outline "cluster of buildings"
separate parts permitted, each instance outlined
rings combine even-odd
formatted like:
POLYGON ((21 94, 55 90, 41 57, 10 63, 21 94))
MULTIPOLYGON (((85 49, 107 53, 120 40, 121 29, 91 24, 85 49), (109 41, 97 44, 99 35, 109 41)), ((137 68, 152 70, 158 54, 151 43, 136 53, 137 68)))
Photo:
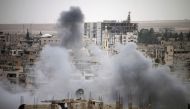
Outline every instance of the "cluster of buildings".
POLYGON ((119 44, 124 44, 124 45, 129 42, 132 42, 137 43, 138 29, 138 24, 136 23, 132 23, 131 20, 130 12, 129 12, 127 20, 119 22, 114 20, 106 20, 102 22, 97 22, 85 23, 84 26, 84 37, 86 37, 92 39, 96 45, 100 46, 100 47, 108 52, 108 54, 116 54, 118 51, 115 46, 119 44))
POLYGON ((178 77, 183 80, 188 81, 190 80, 190 41, 186 40, 181 41, 177 41, 172 38, 167 39, 169 40, 163 40, 159 41, 162 43, 158 44, 146 44, 138 43, 138 50, 140 51, 146 56, 151 58, 155 66, 162 65, 167 65, 170 69, 171 72, 178 77))
MULTIPOLYGON (((151 58, 155 64, 155 66, 160 65, 168 65, 173 72, 178 71, 177 76, 186 80, 190 78, 190 45, 189 41, 185 40, 177 41, 172 38, 165 40, 161 37, 158 37, 161 43, 157 44, 144 44, 138 42, 138 23, 132 23, 130 13, 129 11, 127 20, 121 21, 110 20, 106 20, 102 22, 90 22, 84 23, 83 42, 83 46, 84 46, 81 50, 82 53, 80 57, 86 57, 84 58, 73 58, 74 63, 79 70, 80 70, 87 79, 95 76, 90 73, 93 70, 99 69, 100 66, 98 60, 94 58, 90 52, 91 52, 87 47, 88 45, 93 44, 99 46, 102 50, 106 51, 108 55, 118 54, 119 50, 117 46, 126 44, 130 42, 135 42, 138 46, 138 50, 144 53, 144 55, 151 58)), ((28 31, 25 33, 16 33, 12 34, 0 32, 0 80, 8 79, 12 83, 20 84, 27 83, 32 83, 33 76, 30 76, 30 72, 33 71, 32 67, 37 60, 44 45, 49 45, 56 46, 61 44, 61 39, 55 35, 47 34, 32 34, 28 31)), ((174 32, 174 30, 170 28, 170 32, 174 32)), ((160 29, 161 32, 165 30, 160 29)))
POLYGON ((175 38, 170 37, 166 39, 163 38, 163 35, 167 29, 167 34, 172 34, 176 33, 174 28, 159 28, 159 31, 153 33, 157 39, 159 43, 152 44, 140 43, 138 41, 138 24, 136 23, 131 23, 131 19, 130 12, 129 12, 127 20, 119 22, 114 20, 105 21, 101 22, 97 22, 85 23, 84 26, 84 38, 87 39, 91 41, 107 52, 107 54, 112 55, 120 53, 117 46, 120 45, 124 45, 130 42, 132 42, 136 43, 138 47, 137 49, 143 53, 146 57, 150 57, 152 60, 155 66, 161 65, 165 65, 169 66, 170 70, 178 77, 183 79, 184 80, 189 80, 190 78, 190 41, 186 39, 180 40, 175 40, 175 38))
POLYGON ((46 34, 42 35, 41 33, 39 34, 32 34, 28 31, 25 33, 12 33, 14 34, 5 33, 1 32, 0 35, 0 81, 7 80, 9 80, 10 83, 17 84, 25 86, 27 82, 27 84, 32 84, 32 80, 35 78, 30 75, 30 72, 34 71, 32 69, 35 63, 38 59, 40 54, 40 52, 45 44, 56 45, 60 44, 60 39, 52 35, 46 34))
POLYGON ((69 95, 68 98, 60 100, 45 100, 40 102, 42 103, 27 104, 21 103, 21 105, 17 108, 20 109, 152 109, 153 107, 151 101, 152 100, 146 101, 148 102, 139 101, 139 103, 134 103, 133 105, 133 101, 130 95, 128 96, 127 105, 124 103, 126 103, 120 95, 116 95, 114 102, 112 100, 112 102, 110 101, 109 103, 103 100, 103 99, 101 96, 97 99, 95 99, 90 95, 89 99, 85 99, 84 96, 84 92, 79 92, 76 98, 69 98, 69 95))
POLYGON ((169 66, 171 70, 172 71, 176 71, 180 73, 177 73, 177 76, 181 78, 186 80, 190 80, 190 42, 188 41, 176 41, 170 40, 168 41, 163 41, 161 42, 161 46, 163 46, 165 48, 164 59, 165 64, 169 66))
POLYGON ((41 101, 44 103, 40 104, 24 104, 20 105, 18 109, 123 109, 123 102, 120 101, 122 100, 117 100, 116 103, 112 104, 107 104, 101 100, 97 100, 91 99, 87 100, 83 99, 64 99, 62 100, 51 100, 41 101))
POLYGON ((97 100, 93 99, 91 95, 91 93, 89 99, 85 99, 84 96, 84 90, 82 89, 78 89, 75 94, 76 98, 70 98, 70 96, 68 96, 68 98, 60 100, 47 100, 41 101, 41 103, 28 104, 24 104, 24 99, 23 97, 21 101, 21 105, 17 108, 20 109, 123 109, 123 101, 121 97, 117 97, 116 102, 112 104, 108 104, 104 102, 102 97, 98 97, 100 98, 97 100))

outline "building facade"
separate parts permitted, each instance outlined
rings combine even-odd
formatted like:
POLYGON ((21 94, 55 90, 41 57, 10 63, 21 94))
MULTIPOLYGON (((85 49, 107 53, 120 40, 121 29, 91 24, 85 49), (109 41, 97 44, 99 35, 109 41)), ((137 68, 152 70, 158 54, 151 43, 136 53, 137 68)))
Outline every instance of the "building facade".
POLYGON ((94 42, 98 45, 102 46, 105 41, 104 40, 104 34, 105 32, 103 31, 108 31, 110 35, 111 38, 114 35, 115 38, 115 35, 126 35, 130 33, 134 33, 134 31, 137 35, 138 28, 138 24, 136 23, 131 23, 131 19, 130 12, 129 12, 127 20, 119 22, 115 20, 106 20, 102 22, 89 22, 84 24, 84 36, 86 36, 90 38, 96 38, 96 42, 94 42))

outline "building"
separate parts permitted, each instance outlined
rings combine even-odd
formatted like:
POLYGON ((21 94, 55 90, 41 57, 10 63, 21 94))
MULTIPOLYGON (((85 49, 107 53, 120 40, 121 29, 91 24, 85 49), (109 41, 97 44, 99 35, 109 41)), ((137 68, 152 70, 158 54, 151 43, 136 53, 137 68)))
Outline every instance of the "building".
POLYGON ((98 45, 101 45, 102 39, 102 22, 87 22, 89 23, 84 23, 84 37, 86 37, 92 39, 96 39, 94 43, 98 45))
POLYGON ((173 62, 174 58, 173 60, 174 54, 174 47, 172 45, 168 45, 167 47, 166 45, 165 52, 165 57, 164 55, 165 59, 165 64, 169 66, 172 66, 173 64, 173 62))
POLYGON ((45 45, 49 45, 56 46, 61 45, 61 39, 59 37, 48 34, 44 34, 40 36, 40 45, 44 46, 45 45))
POLYGON ((117 50, 115 50, 115 46, 121 44, 125 45, 126 43, 131 42, 137 43, 138 31, 138 24, 136 23, 131 23, 131 18, 130 13, 129 11, 127 20, 119 22, 114 20, 106 20, 102 22, 93 22, 85 23, 84 26, 84 37, 88 38, 94 41, 94 43, 104 49, 109 53, 107 54, 113 54, 117 53, 117 50))
POLYGON ((184 80, 189 80, 190 78, 190 45, 189 41, 177 41, 173 40, 163 41, 162 39, 161 44, 161 46, 163 46, 165 50, 164 60, 166 65, 168 65, 171 69, 171 71, 176 72, 178 73, 174 74, 178 77, 183 79, 184 80))
POLYGON ((137 36, 138 26, 138 24, 136 23, 131 23, 131 18, 130 13, 129 11, 127 20, 119 22, 118 22, 115 20, 106 20, 102 22, 85 23, 84 26, 84 36, 86 36, 90 38, 96 38, 97 40, 96 39, 96 44, 102 46, 104 41, 104 34, 105 32, 103 31, 108 31, 110 35, 111 34, 115 36, 116 35, 121 35, 119 34, 126 35, 130 33, 130 32, 133 33, 135 32, 137 36))
POLYGON ((97 100, 91 99, 87 100, 83 99, 65 99, 61 100, 46 100, 41 102, 44 104, 23 104, 18 107, 18 109, 123 109, 123 102, 121 101, 116 101, 116 103, 112 104, 107 104, 105 103, 101 100, 97 100))
POLYGON ((21 84, 26 85, 27 83, 27 74, 32 70, 27 68, 32 68, 32 67, 35 63, 37 60, 39 56, 39 52, 41 51, 42 47, 41 47, 39 42, 39 38, 35 37, 27 31, 27 33, 25 34, 9 34, 1 33, 0 41, 2 42, 0 45, 0 67, 1 71, 0 76, 1 74, 1 80, 9 80, 6 82, 10 82, 12 84, 21 84))

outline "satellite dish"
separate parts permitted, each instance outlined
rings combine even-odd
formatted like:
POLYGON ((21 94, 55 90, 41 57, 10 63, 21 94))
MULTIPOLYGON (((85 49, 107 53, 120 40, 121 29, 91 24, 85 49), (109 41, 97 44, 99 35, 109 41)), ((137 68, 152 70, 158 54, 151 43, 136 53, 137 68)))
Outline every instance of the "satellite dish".
POLYGON ((80 88, 81 89, 76 90, 75 94, 76 94, 77 99, 81 99, 84 98, 84 90, 80 88))

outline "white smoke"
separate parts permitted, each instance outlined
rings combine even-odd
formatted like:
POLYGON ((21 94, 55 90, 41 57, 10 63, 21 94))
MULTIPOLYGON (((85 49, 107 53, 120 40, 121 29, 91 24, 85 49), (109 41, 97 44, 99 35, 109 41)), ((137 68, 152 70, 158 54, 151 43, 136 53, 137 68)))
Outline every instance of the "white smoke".
MULTIPOLYGON (((131 93, 134 104, 139 106, 144 104, 151 103, 153 108, 158 109, 186 109, 185 105, 187 102, 185 86, 175 78, 168 74, 169 70, 162 67, 155 68, 152 66, 153 64, 150 59, 146 58, 143 54, 136 50, 136 44, 128 44, 121 48, 120 54, 113 56, 109 56, 97 46, 93 45, 86 46, 89 50, 91 55, 98 61, 100 65, 100 69, 90 71, 97 76, 93 79, 89 80, 84 80, 82 73, 74 64, 72 55, 71 54, 68 49, 75 47, 78 49, 76 46, 81 45, 80 40, 79 34, 80 26, 77 24, 83 22, 83 16, 78 8, 73 8, 68 12, 66 14, 62 14, 59 22, 61 22, 62 27, 64 31, 68 31, 70 37, 65 38, 65 34, 64 34, 63 42, 71 42, 64 45, 63 43, 63 47, 59 47, 45 46, 41 52, 39 60, 34 67, 36 77, 35 81, 38 88, 34 88, 32 92, 25 89, 24 88, 22 93, 13 93, 6 91, 2 88, 0 88, 0 109, 12 109, 17 108, 20 104, 19 100, 21 96, 23 96, 26 104, 29 103, 34 103, 33 98, 36 97, 38 102, 42 100, 51 99, 60 99, 65 98, 69 96, 74 98, 75 91, 80 88, 85 89, 85 98, 88 99, 91 93, 92 97, 96 99, 100 96, 102 96, 104 101, 110 102, 115 100, 116 92, 120 93, 126 105, 130 99, 128 97, 131 93), (80 16, 78 21, 77 18, 69 19, 72 17, 76 17, 75 15, 80 16), (72 40, 72 35, 74 35, 74 40, 72 40), (79 38, 79 44, 78 44, 77 40, 79 38), (73 25, 70 28, 69 24, 73 25), (67 24, 67 19, 69 21, 67 24), (74 31, 77 30, 77 33, 74 31)), ((84 56, 80 57, 79 53, 77 58, 79 59, 88 58, 84 56)))
POLYGON ((146 58, 143 54, 136 50, 136 45, 134 44, 129 44, 123 49, 122 49, 120 54, 116 56, 114 64, 115 64, 116 80, 116 84, 117 88, 114 90, 119 90, 119 91, 124 98, 125 101, 130 102, 130 100, 137 106, 148 106, 148 104, 151 104, 151 108, 158 109, 186 109, 188 101, 187 100, 187 96, 186 87, 179 81, 175 78, 173 76, 169 75, 169 71, 168 69, 163 67, 159 67, 155 68, 155 67, 150 59, 146 58), (129 96, 131 96, 131 99, 129 99, 129 96))
POLYGON ((42 50, 39 61, 36 64, 35 68, 35 72, 38 78, 36 80, 38 86, 40 87, 31 92, 16 93, 11 93, 6 91, 1 88, 0 98, 7 98, 0 101, 1 106, 11 106, 11 108, 7 107, 5 108, 10 109, 17 108, 20 104, 19 100, 22 95, 25 101, 24 103, 33 103, 34 95, 38 100, 38 104, 40 100, 51 99, 58 99, 67 98, 69 92, 70 97, 75 97, 75 91, 80 88, 83 88, 85 91, 85 98, 88 99, 91 94, 94 99, 98 99, 99 96, 102 96, 104 101, 110 102, 114 103, 116 91, 120 93, 124 100, 125 104, 127 104, 129 100, 127 95, 132 92, 133 98, 133 103, 136 105, 140 105, 141 102, 145 104, 151 102, 154 108, 167 109, 172 107, 174 109, 184 109, 184 106, 187 102, 185 88, 179 81, 168 74, 168 69, 162 68, 163 67, 154 68, 151 61, 147 58, 142 55, 136 48, 134 44, 129 44, 121 50, 120 54, 110 57, 104 52, 95 46, 90 46, 88 47, 93 55, 100 63, 102 69, 91 71, 96 74, 96 78, 91 80, 85 80, 82 76, 80 71, 76 69, 76 68, 72 62, 72 59, 68 50, 62 47, 55 47, 47 46, 42 50), (10 105, 1 105, 3 104, 12 104, 10 105))

